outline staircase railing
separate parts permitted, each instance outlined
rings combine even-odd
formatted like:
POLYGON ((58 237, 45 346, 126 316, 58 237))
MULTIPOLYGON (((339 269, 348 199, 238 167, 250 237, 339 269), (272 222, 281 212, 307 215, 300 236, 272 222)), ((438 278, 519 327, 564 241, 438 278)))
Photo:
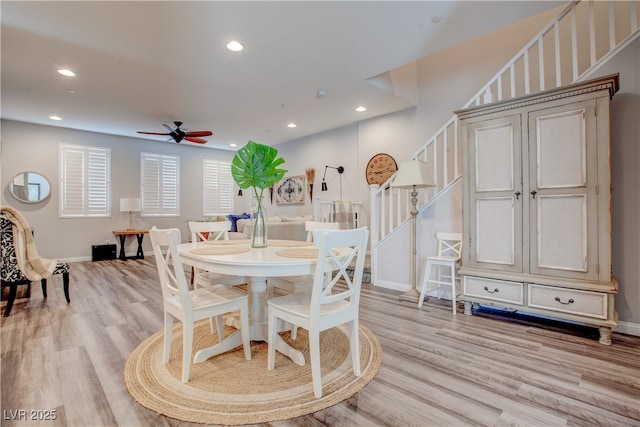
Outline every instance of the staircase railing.
MULTIPOLYGON (((569 84, 587 79, 605 63, 640 35, 637 1, 627 2, 585 0, 571 2, 480 89, 462 108, 483 105, 569 84)), ((430 138, 411 157, 427 162, 437 187, 419 190, 422 203, 418 210, 424 210, 452 188, 462 177, 460 140, 457 134, 457 119, 454 115, 430 138)), ((378 248, 410 219, 409 191, 389 188, 396 175, 380 186, 374 185, 370 187, 371 213, 370 220, 373 278, 375 284, 378 248)))

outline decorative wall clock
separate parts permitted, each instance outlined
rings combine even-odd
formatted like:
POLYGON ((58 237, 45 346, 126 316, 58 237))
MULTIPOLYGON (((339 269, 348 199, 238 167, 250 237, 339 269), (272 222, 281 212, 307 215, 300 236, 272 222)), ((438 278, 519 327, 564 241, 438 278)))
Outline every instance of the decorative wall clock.
POLYGON ((286 177, 277 185, 276 196, 276 204, 297 204, 304 203, 304 196, 305 182, 304 175, 286 177))
POLYGON ((398 170, 397 164, 393 157, 385 153, 378 153, 371 158, 368 163, 365 172, 367 182, 369 185, 374 184, 382 185, 385 182, 398 170))

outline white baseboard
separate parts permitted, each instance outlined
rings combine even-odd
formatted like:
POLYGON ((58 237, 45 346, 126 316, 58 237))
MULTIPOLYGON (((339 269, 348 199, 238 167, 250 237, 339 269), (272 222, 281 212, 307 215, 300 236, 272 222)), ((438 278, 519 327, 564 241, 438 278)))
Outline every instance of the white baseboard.
POLYGON ((58 259, 58 261, 70 263, 71 262, 79 262, 90 261, 92 260, 91 256, 82 256, 84 257, 80 257, 62 258, 58 259))
POLYGON ((383 288, 388 289, 404 292, 410 291, 411 287, 405 282, 397 282, 382 280, 377 280, 374 284, 372 281, 372 285, 383 288))
POLYGON ((612 331, 616 332, 635 336, 640 336, 640 324, 636 323, 627 322, 621 321, 618 322, 618 327, 612 331))

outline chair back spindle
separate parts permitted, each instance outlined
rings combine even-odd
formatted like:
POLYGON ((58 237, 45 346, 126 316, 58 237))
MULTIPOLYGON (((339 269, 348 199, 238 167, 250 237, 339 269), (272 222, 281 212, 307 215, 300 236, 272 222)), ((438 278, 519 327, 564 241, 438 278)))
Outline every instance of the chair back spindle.
POLYGON ((436 236, 438 243, 438 256, 448 256, 455 257, 459 259, 461 257, 462 243, 462 237, 460 233, 456 233, 438 232, 436 236))
POLYGON ((185 311, 190 311, 192 307, 191 300, 184 270, 177 249, 177 245, 181 243, 181 239, 180 230, 176 228, 165 230, 159 230, 154 226, 149 232, 156 262, 159 278, 164 301, 174 296, 178 297, 185 311))
POLYGON ((311 317, 322 312, 322 307, 340 301, 349 303, 343 310, 353 311, 357 313, 364 265, 366 253, 366 247, 368 236, 368 230, 345 230, 340 233, 332 233, 325 230, 314 231, 314 240, 318 249, 318 259, 312 291, 311 308, 311 317), (347 248, 352 248, 352 252, 344 259, 339 258, 334 248, 347 248), (340 281, 344 281, 347 285, 347 289, 339 292, 334 292, 334 286, 340 281), (351 266, 355 258, 355 269, 353 279, 349 275, 347 269, 351 266))
POLYGON ((188 223, 191 234, 191 241, 194 242, 210 240, 229 240, 229 230, 231 230, 231 221, 202 222, 200 221, 191 221, 188 223))

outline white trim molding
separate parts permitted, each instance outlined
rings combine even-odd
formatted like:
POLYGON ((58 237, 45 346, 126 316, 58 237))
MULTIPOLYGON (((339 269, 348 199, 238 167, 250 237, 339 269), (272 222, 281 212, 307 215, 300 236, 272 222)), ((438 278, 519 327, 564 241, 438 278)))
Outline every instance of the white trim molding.
POLYGON ((618 327, 612 331, 619 333, 636 336, 640 336, 640 323, 635 323, 622 321, 618 321, 618 327))

